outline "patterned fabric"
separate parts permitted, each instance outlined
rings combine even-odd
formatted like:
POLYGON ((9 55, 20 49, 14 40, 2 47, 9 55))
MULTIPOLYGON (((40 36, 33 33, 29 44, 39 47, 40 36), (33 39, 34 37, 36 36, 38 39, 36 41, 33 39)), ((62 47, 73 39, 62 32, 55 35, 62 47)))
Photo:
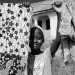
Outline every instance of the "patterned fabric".
POLYGON ((59 31, 61 35, 65 35, 69 37, 74 41, 75 41, 75 20, 74 7, 73 7, 71 3, 71 5, 69 4, 64 3, 62 7, 60 13, 61 11, 61 20, 60 24, 59 31), (64 11, 63 12, 63 10, 64 10, 64 11))
POLYGON ((3 3, 1 4, 0 5, 0 75, 23 75, 23 71, 25 70, 26 64, 26 58, 28 54, 28 51, 29 37, 30 21, 32 15, 31 11, 32 13, 30 5, 27 5, 23 3, 15 3, 17 4, 9 3, 3 3))
POLYGON ((65 2, 62 6, 61 11, 61 21, 59 31, 61 35, 65 35, 70 36, 71 34, 71 21, 72 17, 68 10, 66 3, 65 2), (63 10, 63 11, 62 12, 62 10, 63 10))

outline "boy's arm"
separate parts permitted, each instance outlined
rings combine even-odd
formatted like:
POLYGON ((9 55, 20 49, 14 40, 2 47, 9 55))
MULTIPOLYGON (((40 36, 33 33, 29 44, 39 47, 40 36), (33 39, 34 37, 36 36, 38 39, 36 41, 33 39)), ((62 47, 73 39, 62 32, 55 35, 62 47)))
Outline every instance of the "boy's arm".
POLYGON ((55 56, 55 53, 58 49, 61 42, 61 37, 59 33, 58 33, 55 40, 53 40, 53 42, 50 48, 52 58, 53 57, 55 56))

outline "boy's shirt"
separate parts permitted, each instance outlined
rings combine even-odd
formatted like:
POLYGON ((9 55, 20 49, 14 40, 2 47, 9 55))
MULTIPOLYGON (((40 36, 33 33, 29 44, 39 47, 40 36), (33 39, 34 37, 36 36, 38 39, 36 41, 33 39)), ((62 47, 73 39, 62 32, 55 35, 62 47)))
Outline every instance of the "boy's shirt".
POLYGON ((33 73, 29 75, 51 75, 51 59, 50 48, 46 48, 46 50, 42 53, 38 55, 35 56, 35 59, 33 65, 34 63, 33 69, 33 73))

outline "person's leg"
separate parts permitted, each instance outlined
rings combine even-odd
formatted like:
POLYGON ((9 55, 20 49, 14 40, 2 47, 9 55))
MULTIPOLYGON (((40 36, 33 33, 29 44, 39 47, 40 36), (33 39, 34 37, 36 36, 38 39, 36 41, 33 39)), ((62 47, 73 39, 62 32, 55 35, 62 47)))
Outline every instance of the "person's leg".
POLYGON ((70 50, 69 42, 69 38, 65 37, 67 36, 62 36, 61 39, 61 47, 63 55, 64 62, 68 61, 67 60, 67 57, 70 53, 69 49, 70 50))

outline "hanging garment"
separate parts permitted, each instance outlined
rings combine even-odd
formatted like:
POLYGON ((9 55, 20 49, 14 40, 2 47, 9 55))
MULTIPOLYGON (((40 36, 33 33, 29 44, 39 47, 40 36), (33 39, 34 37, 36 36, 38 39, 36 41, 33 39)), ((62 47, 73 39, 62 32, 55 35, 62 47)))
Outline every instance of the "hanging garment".
POLYGON ((29 34, 30 24, 30 20, 32 15, 31 12, 32 12, 31 9, 30 5, 26 5, 25 3, 1 3, 0 6, 0 75, 24 75, 24 71, 26 67, 26 63, 28 52, 27 48, 29 44, 29 34))
POLYGON ((74 8, 70 5, 69 7, 69 5, 64 3, 61 10, 61 19, 60 24, 59 31, 61 35, 66 35, 64 36, 70 37, 74 42, 75 34, 75 20, 74 19, 75 17, 73 13, 74 12, 72 8, 74 8))

